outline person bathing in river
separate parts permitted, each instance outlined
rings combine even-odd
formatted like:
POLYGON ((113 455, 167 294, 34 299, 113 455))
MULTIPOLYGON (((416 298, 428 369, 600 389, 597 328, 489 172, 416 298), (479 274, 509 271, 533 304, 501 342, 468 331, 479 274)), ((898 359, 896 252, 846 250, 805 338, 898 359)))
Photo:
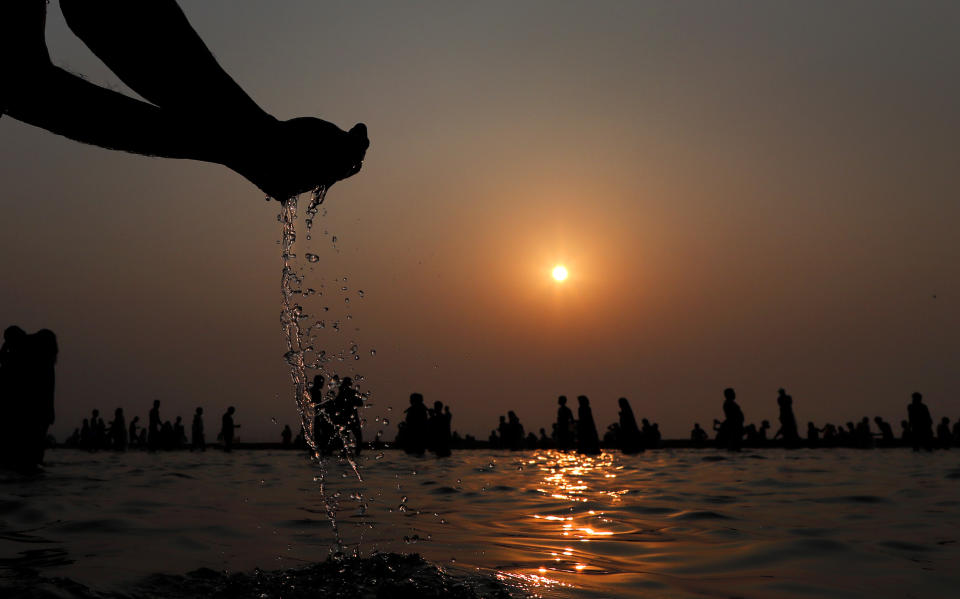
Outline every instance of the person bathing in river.
POLYGON ((364 124, 357 124, 347 133, 327 121, 309 117, 280 121, 259 107, 217 62, 174 0, 135 2, 120 0, 60 0, 60 7, 68 26, 119 78, 146 101, 142 101, 96 85, 52 64, 45 42, 47 0, 4 0, 0 6, 0 113, 86 144, 149 156, 198 160, 225 165, 277 200, 284 201, 299 193, 331 185, 358 172, 369 144, 364 124))
POLYGON ((235 407, 230 406, 222 417, 222 426, 219 438, 222 439, 224 451, 228 452, 232 450, 235 429, 240 428, 240 424, 234 424, 233 415, 235 412, 235 407))

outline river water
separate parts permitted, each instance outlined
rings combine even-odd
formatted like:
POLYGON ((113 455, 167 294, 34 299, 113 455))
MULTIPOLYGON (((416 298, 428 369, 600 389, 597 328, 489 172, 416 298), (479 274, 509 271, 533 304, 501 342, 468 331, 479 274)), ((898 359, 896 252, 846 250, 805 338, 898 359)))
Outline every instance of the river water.
MULTIPOLYGON (((463 451, 445 459, 413 458, 396 451, 363 454, 359 463, 365 479, 359 482, 348 464, 326 464, 327 495, 341 504, 337 522, 347 551, 367 555, 376 552, 419 553, 432 564, 453 575, 499 580, 518 593, 549 597, 956 597, 960 574, 960 451, 919 454, 900 449, 867 451, 839 449, 728 453, 711 450, 658 450, 632 457, 610 452, 594 458, 550 451, 516 452, 463 451)), ((0 475, 0 572, 29 569, 45 577, 63 577, 100 591, 120 591, 154 573, 180 574, 202 567, 229 571, 284 570, 326 560, 334 542, 326 506, 314 480, 320 468, 298 451, 88 453, 62 449, 48 452, 46 474, 28 479, 0 475)))

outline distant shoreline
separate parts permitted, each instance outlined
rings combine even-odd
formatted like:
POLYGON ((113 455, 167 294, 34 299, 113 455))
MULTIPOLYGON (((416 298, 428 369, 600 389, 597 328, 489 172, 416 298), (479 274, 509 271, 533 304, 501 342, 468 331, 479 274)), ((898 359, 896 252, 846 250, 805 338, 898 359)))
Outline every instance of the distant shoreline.
MULTIPOLYGON (((858 447, 850 445, 831 445, 821 444, 814 447, 804 443, 792 446, 778 441, 771 441, 763 445, 743 445, 741 450, 790 449, 892 449, 913 448, 911 443, 898 440, 893 444, 879 444, 869 447, 858 447)), ((724 447, 718 446, 712 442, 704 443, 697 443, 687 440, 662 440, 657 448, 648 448, 647 451, 654 451, 662 449, 696 449, 729 451, 724 447)), ((277 450, 306 452, 304 448, 284 445, 278 442, 240 442, 232 444, 233 450, 277 450)), ((491 447, 489 443, 479 441, 467 447, 452 447, 453 451, 496 451, 519 452, 553 449, 549 448, 511 450, 507 448, 491 447)), ((114 452, 110 449, 94 450, 63 444, 50 445, 50 449, 63 449, 90 452, 114 452)), ((366 444, 363 451, 403 451, 393 444, 375 446, 366 444)), ((157 454, 175 451, 192 451, 188 445, 181 448, 156 450, 157 454)), ((206 450, 224 451, 221 443, 206 444, 206 450)), ((150 451, 145 448, 133 447, 124 451, 150 451)), ((601 447, 605 451, 620 450, 616 447, 601 447)), ((572 448, 567 452, 576 453, 572 448)))

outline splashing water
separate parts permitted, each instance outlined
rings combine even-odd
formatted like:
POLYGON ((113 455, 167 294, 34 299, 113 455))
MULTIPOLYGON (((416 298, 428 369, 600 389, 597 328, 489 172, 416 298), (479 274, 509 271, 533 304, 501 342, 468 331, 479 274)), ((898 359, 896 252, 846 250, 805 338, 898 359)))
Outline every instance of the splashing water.
MULTIPOLYGON (((294 389, 294 397, 305 439, 309 445, 313 457, 321 472, 314 480, 318 484, 335 537, 338 553, 343 548, 336 517, 339 506, 339 493, 328 494, 325 483, 326 471, 323 456, 323 448, 319 446, 315 424, 319 415, 338 438, 344 450, 341 455, 348 463, 359 481, 363 480, 354 456, 358 448, 354 438, 343 424, 334 423, 329 413, 320 407, 335 398, 337 376, 328 372, 324 365, 332 359, 325 350, 318 350, 311 343, 311 331, 315 325, 319 329, 326 328, 323 319, 310 326, 302 327, 300 322, 309 319, 299 298, 315 294, 315 289, 304 289, 304 275, 298 272, 293 248, 296 241, 296 224, 298 197, 292 197, 283 204, 278 220, 281 224, 281 253, 283 266, 281 280, 281 324, 288 348, 284 358, 289 366, 294 389), (313 398, 308 383, 307 369, 318 370, 327 382, 326 397, 313 398)), ((305 214, 308 234, 327 191, 325 187, 319 187, 313 193, 305 214)), ((310 264, 319 263, 319 257, 308 252, 305 256, 310 264)), ((358 358, 356 345, 351 343, 350 354, 358 358)), ((339 331, 339 320, 332 326, 339 331)), ((334 359, 342 360, 342 354, 334 359)), ((366 505, 361 502, 361 510, 366 505)))

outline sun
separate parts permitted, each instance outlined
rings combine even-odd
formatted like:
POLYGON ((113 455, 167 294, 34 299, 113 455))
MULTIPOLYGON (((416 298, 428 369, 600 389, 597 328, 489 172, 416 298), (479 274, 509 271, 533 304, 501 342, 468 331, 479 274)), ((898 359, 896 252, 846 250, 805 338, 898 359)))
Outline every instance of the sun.
POLYGON ((552 274, 553 278, 558 282, 562 282, 567 279, 568 275, 567 269, 562 265, 558 265, 553 269, 552 274))

